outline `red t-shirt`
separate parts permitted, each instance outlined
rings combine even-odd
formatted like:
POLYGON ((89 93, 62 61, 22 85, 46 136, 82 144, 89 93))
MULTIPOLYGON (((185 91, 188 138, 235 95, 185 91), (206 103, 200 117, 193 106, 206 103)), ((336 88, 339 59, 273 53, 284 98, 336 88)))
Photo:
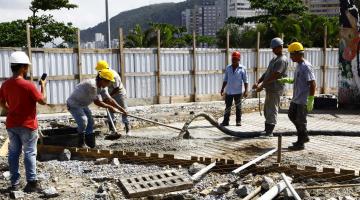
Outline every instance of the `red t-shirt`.
POLYGON ((6 122, 6 128, 25 127, 34 130, 38 128, 38 124, 36 114, 36 105, 37 101, 43 99, 42 94, 38 91, 33 83, 22 78, 10 78, 1 85, 0 92, 0 100, 5 100, 9 107, 6 122))

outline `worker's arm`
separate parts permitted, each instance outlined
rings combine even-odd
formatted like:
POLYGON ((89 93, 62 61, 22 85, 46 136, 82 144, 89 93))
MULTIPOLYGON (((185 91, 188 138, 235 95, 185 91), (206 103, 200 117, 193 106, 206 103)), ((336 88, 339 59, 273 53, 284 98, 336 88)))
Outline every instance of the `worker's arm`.
POLYGON ((227 83, 225 80, 222 85, 222 86, 220 93, 222 97, 224 94, 224 90, 227 84, 227 83))
POLYGON ((273 82, 280 78, 281 78, 281 73, 277 72, 273 72, 268 79, 264 80, 263 80, 261 84, 258 84, 257 90, 258 92, 261 91, 264 87, 264 86, 273 82))
POLYGON ((110 105, 115 108, 122 112, 122 114, 127 115, 127 113, 124 108, 119 105, 113 98, 106 98, 105 100, 104 98, 104 102, 109 105, 110 105))
POLYGON ((46 105, 47 104, 47 100, 46 87, 46 80, 40 80, 41 93, 42 97, 43 98, 40 98, 37 102, 42 105, 46 105))
POLYGON ((8 109, 8 107, 5 100, 3 99, 1 99, 0 101, 0 105, 6 112, 8 109))
POLYGON ((244 83, 245 91, 243 95, 245 97, 249 96, 248 95, 248 83, 244 83))
POLYGON ((315 80, 310 81, 308 82, 310 86, 310 89, 309 96, 314 96, 316 91, 316 84, 315 80))
POLYGON ((110 94, 111 98, 112 97, 119 93, 120 91, 120 87, 116 87, 118 88, 113 89, 111 93, 110 94))
POLYGON ((262 75, 258 81, 254 83, 254 84, 252 88, 253 89, 257 89, 260 83, 261 84, 263 82, 265 75, 265 73, 263 74, 262 75))
POLYGON ((313 110, 314 101, 314 97, 316 89, 316 84, 315 80, 312 80, 308 82, 309 84, 310 89, 308 98, 307 99, 307 111, 309 112, 313 110))
POLYGON ((112 112, 114 113, 117 112, 116 108, 98 99, 97 99, 93 101, 95 105, 99 106, 100 107, 108 109, 112 112))

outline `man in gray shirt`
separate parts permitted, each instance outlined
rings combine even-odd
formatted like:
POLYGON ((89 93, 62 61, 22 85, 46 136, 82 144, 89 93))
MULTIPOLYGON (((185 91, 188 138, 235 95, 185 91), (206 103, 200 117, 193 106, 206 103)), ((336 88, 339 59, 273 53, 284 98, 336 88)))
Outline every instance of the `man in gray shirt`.
MULTIPOLYGON (((95 69, 99 72, 105 69, 107 69, 113 72, 115 81, 109 85, 108 90, 110 95, 119 105, 125 109, 127 108, 126 97, 126 90, 122 82, 119 74, 115 71, 109 68, 109 64, 104 60, 100 60, 97 64, 96 68, 95 69)), ((126 133, 129 133, 130 129, 129 121, 127 116, 126 115, 122 115, 122 121, 124 124, 126 133)), ((115 116, 113 112, 110 112, 110 116, 108 116, 108 117, 109 122, 111 117, 111 121, 112 119, 115 127, 117 122, 115 116)), ((119 133, 115 133, 114 126, 113 128, 110 122, 109 123, 110 130, 114 132, 115 134, 113 138, 118 138, 115 136, 120 136, 120 134, 119 133)), ((111 138, 111 135, 110 137, 107 138, 111 138)))
POLYGON ((312 66, 308 61, 304 59, 304 49, 301 43, 295 42, 290 44, 288 48, 292 61, 298 64, 295 71, 294 75, 294 79, 290 78, 285 78, 279 79, 279 82, 284 83, 289 83, 294 84, 293 91, 293 96, 292 101, 289 108, 288 115, 289 118, 295 126, 297 130, 298 138, 296 142, 292 146, 288 146, 290 150, 301 150, 305 148, 304 143, 309 142, 309 139, 307 131, 307 121, 306 117, 307 113, 313 110, 314 98, 316 87, 315 76, 313 71, 312 66))
POLYGON ((265 129, 264 133, 268 136, 272 136, 273 131, 277 122, 277 116, 280 102, 280 98, 284 91, 284 84, 280 83, 276 80, 287 76, 288 62, 287 57, 283 55, 282 50, 283 52, 283 41, 279 38, 275 38, 271 40, 270 48, 271 47, 273 52, 276 56, 270 62, 266 71, 256 83, 254 84, 253 89, 256 89, 257 92, 260 92, 265 87, 266 94, 264 107, 265 125, 265 129))
POLYGON ((78 132, 80 137, 78 146, 80 147, 84 146, 84 134, 85 136, 85 144, 91 148, 95 148, 95 136, 93 132, 94 121, 92 115, 91 110, 87 107, 92 103, 100 107, 109 109, 112 112, 120 112, 126 115, 126 111, 120 106, 116 102, 108 93, 107 88, 114 81, 114 75, 111 71, 106 69, 101 71, 95 79, 91 79, 85 80, 78 84, 73 92, 67 100, 67 106, 69 111, 72 115, 76 122, 78 126, 78 132))

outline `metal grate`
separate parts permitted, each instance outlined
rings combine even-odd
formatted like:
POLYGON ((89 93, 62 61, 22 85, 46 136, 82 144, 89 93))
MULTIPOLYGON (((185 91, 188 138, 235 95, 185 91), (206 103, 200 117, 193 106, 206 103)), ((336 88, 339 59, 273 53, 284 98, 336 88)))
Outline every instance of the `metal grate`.
POLYGON ((193 186, 193 182, 189 178, 178 172, 174 171, 164 171, 166 172, 153 173, 151 174, 139 175, 127 178, 120 179, 120 183, 122 188, 123 188, 126 195, 131 198, 148 196, 176 191, 188 189, 193 186))

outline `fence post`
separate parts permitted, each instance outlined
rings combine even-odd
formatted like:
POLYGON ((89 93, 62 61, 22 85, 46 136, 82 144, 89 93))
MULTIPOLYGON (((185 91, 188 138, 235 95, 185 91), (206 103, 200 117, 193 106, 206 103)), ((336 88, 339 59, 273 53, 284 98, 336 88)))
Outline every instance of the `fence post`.
POLYGON ((227 67, 229 64, 229 57, 230 41, 230 33, 229 29, 227 29, 226 40, 226 48, 225 59, 225 63, 227 67))
POLYGON ((124 47, 124 40, 123 29, 121 28, 119 28, 119 61, 120 67, 118 69, 119 72, 121 77, 121 80, 125 88, 126 88, 126 84, 125 69, 125 64, 124 47))
MULTIPOLYGON (((32 56, 31 43, 31 35, 30 24, 28 23, 26 24, 27 40, 27 53, 31 63, 32 60, 32 56)), ((33 81, 33 68, 31 64, 29 67, 30 82, 31 81, 33 81)))
POLYGON ((80 29, 77 29, 77 60, 78 74, 79 72, 78 79, 80 83, 82 80, 82 68, 81 53, 81 46, 80 33, 80 29))
POLYGON ((324 29, 324 39, 323 44, 324 42, 323 51, 323 62, 322 71, 323 75, 321 91, 322 94, 326 94, 327 90, 326 79, 327 63, 327 50, 326 52, 327 46, 327 26, 325 26, 324 29))
POLYGON ((157 30, 157 63, 156 80, 157 80, 156 83, 157 99, 157 103, 160 104, 161 90, 161 74, 160 72, 161 68, 160 57, 161 43, 160 30, 157 30))
POLYGON ((196 102, 196 95, 197 91, 196 76, 197 67, 196 56, 196 33, 197 32, 193 31, 193 43, 192 58, 193 56, 192 63, 193 67, 191 72, 192 76, 192 80, 193 92, 191 99, 191 101, 196 102))
MULTIPOLYGON (((256 65, 254 69, 254 76, 256 82, 259 78, 260 72, 260 32, 257 32, 257 38, 256 55, 256 65)), ((260 93, 256 93, 255 91, 255 97, 259 97, 257 96, 261 94, 260 93)))

